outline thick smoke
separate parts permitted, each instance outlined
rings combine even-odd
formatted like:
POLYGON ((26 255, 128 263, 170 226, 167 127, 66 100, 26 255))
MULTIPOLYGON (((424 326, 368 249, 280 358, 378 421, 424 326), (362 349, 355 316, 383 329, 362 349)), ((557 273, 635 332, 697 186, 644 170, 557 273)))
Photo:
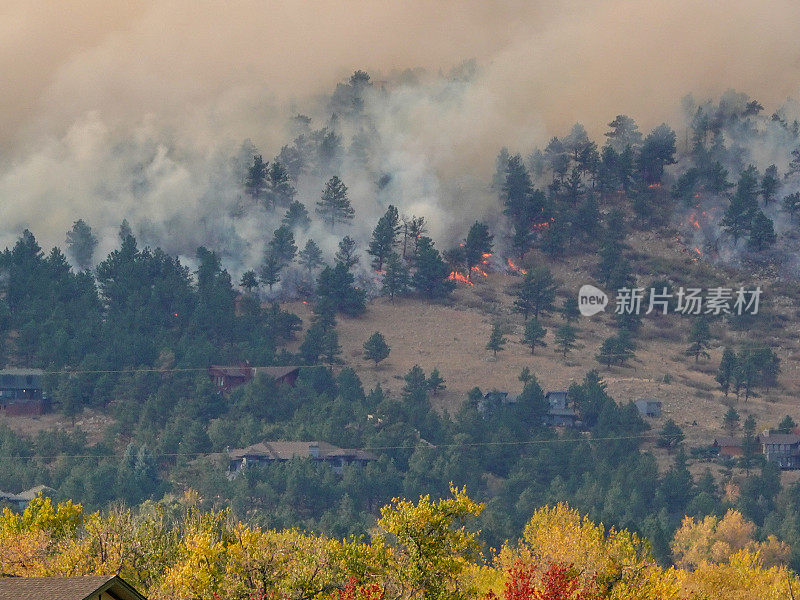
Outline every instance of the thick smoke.
MULTIPOLYGON (((246 1, 222 4, 181 1, 168 3, 60 2, 45 10, 22 0, 5 4, 0 15, 0 59, 8 90, 0 114, 0 245, 8 245, 28 226, 44 245, 61 245, 74 219, 83 218, 101 235, 100 257, 115 245, 118 223, 126 217, 143 241, 189 257, 200 243, 222 252, 234 269, 254 266, 280 217, 241 203, 242 141, 249 138, 268 160, 294 137, 292 115, 309 114, 314 130, 330 125, 329 94, 358 67, 369 71, 376 85, 365 98, 365 122, 342 119, 336 124, 346 151, 363 123, 369 123, 370 153, 366 168, 345 151, 339 166, 359 216, 350 233, 363 241, 388 202, 398 205, 402 213, 427 216, 432 236, 451 242, 472 219, 492 218, 499 208, 488 187, 497 151, 502 145, 523 153, 581 120, 596 139, 616 113, 633 115, 644 129, 679 118, 679 98, 691 91, 699 98, 717 96, 729 88, 744 89, 767 106, 776 107, 796 92, 800 65, 794 42, 800 32, 800 4, 786 1, 765 6, 754 2, 539 2, 317 2, 311 3, 246 1), (379 173, 392 177, 383 191, 375 183, 379 173)), ((301 179, 298 196, 312 212, 324 181, 323 173, 301 179)), ((316 226, 308 233, 331 255, 338 239, 316 226)))

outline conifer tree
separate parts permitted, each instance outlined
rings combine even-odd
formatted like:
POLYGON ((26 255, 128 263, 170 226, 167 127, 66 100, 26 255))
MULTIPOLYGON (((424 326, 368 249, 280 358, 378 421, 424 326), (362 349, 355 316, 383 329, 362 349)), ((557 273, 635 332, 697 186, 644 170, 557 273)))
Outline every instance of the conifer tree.
POLYGON ((363 345, 364 356, 368 360, 374 361, 376 368, 377 365, 388 357, 390 352, 390 348, 382 334, 375 332, 370 337, 363 345))
POLYGON ((272 240, 269 242, 270 254, 283 265, 290 263, 294 258, 297 252, 297 248, 292 231, 287 227, 282 225, 274 231, 272 240))
POLYGON ((577 332, 575 328, 569 324, 565 324, 558 327, 555 333, 555 342, 559 352, 565 357, 570 351, 576 347, 577 332))
POLYGON ((427 380, 427 384, 429 391, 434 395, 432 396, 437 396, 440 391, 446 389, 445 380, 442 378, 438 368, 434 368, 427 380))
POLYGON ((323 265, 323 258, 322 251, 313 239, 309 239, 306 243, 305 248, 298 253, 299 263, 310 272, 323 265))
POLYGON ((690 346, 685 350, 686 355, 694 357, 697 363, 700 357, 711 358, 707 351, 709 347, 710 335, 708 320, 701 316, 693 321, 690 329, 689 338, 690 346))
POLYGON ((293 200, 289 205, 285 214, 281 222, 283 226, 285 226, 292 230, 296 229, 302 231, 307 231, 311 225, 311 221, 306 208, 304 204, 297 200, 293 200))
POLYGON ((545 347, 547 345, 544 340, 547 330, 542 327, 537 319, 533 318, 528 320, 525 324, 525 328, 523 337, 521 341, 525 345, 529 346, 531 350, 531 354, 534 354, 537 346, 545 347))
POLYGON ((349 223, 354 217, 355 212, 350 203, 347 193, 347 186, 335 175, 327 182, 323 191, 321 199, 317 203, 317 207, 316 211, 329 226, 333 230, 337 223, 349 223))
POLYGON ((382 284, 382 293, 389 296, 392 301, 396 295, 402 296, 408 292, 410 281, 409 271, 405 264, 396 253, 392 253, 388 256, 382 284))
POLYGON ((504 335, 502 327, 499 323, 494 323, 492 329, 489 340, 485 349, 493 351, 495 358, 498 352, 503 350, 507 341, 504 335))
POLYGON ((398 211, 394 206, 390 205, 385 213, 379 220, 373 232, 367 251, 373 257, 372 268, 377 271, 382 271, 385 260, 393 251, 397 241, 397 236, 400 231, 400 223, 398 211))
POLYGON ((335 260, 337 264, 343 264, 347 272, 360 262, 357 253, 357 243, 353 239, 346 235, 338 244, 338 249, 335 255, 335 260))

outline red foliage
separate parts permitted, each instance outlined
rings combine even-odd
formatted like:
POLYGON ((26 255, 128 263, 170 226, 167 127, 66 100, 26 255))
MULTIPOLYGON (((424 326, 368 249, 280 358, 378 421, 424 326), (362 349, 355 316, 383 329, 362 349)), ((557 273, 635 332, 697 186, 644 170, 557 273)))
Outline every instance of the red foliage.
MULTIPOLYGON (((571 566, 560 564, 550 565, 538 578, 536 566, 517 563, 507 569, 507 576, 503 594, 503 600, 593 600, 599 597, 594 592, 594 587, 591 582, 584 585, 572 570, 571 566)), ((491 591, 486 595, 485 600, 497 600, 497 596, 491 591)))
POLYGON ((339 596, 339 600, 382 600, 384 595, 382 589, 376 582, 368 585, 359 585, 357 580, 353 575, 346 580, 343 588, 338 591, 339 596))

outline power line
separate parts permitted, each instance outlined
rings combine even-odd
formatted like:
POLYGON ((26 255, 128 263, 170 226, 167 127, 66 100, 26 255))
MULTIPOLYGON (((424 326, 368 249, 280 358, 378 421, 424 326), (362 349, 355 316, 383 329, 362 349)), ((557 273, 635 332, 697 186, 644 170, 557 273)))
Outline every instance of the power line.
MULTIPOLYGON (((429 445, 418 444, 412 445, 380 446, 368 446, 357 450, 374 452, 381 451, 411 449, 427 449, 434 450, 456 448, 489 447, 496 446, 518 446, 543 445, 573 442, 585 442, 589 443, 618 441, 640 439, 638 440, 651 439, 657 437, 655 433, 623 436, 593 437, 581 436, 577 438, 569 438, 565 437, 549 439, 513 441, 477 442, 469 442, 429 445)), ((61 458, 87 459, 92 458, 123 458, 122 454, 88 454, 76 455, 62 454, 46 456, 38 455, 27 456, 7 455, 0 455, 0 459, 32 459, 53 460, 61 458)), ((193 453, 151 453, 152 458, 226 456, 227 452, 195 452, 193 453)))

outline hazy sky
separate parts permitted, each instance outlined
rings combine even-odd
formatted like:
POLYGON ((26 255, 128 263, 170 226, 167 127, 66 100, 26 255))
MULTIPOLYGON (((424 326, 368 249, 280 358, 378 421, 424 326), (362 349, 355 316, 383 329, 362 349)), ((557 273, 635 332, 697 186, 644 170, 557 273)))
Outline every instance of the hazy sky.
POLYGON ((669 118, 684 93, 717 94, 732 86, 773 105, 798 91, 800 80, 800 3, 793 1, 756 2, 671 0, 570 2, 430 0, 378 1, 184 1, 62 0, 52 1, 6 0, 0 8, 0 68, 5 77, 5 92, 0 100, 0 129, 4 142, 19 142, 34 134, 59 132, 88 111, 100 111, 104 119, 138 119, 150 112, 167 118, 255 91, 281 102, 325 90, 358 67, 376 71, 422 66, 436 71, 474 56, 486 67, 473 102, 483 104, 492 127, 514 132, 520 123, 539 120, 549 128, 564 127, 580 118, 590 130, 623 110, 646 122, 669 118))

